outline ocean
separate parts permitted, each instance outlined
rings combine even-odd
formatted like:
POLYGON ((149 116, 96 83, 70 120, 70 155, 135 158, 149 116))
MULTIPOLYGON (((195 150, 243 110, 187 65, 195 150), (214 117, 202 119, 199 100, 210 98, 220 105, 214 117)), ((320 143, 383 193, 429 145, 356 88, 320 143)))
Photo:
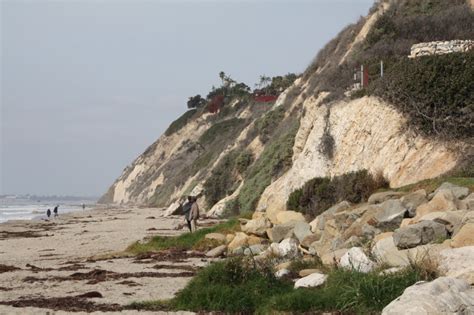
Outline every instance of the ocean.
MULTIPOLYGON (((62 213, 66 213, 76 211, 83 211, 82 206, 83 202, 86 206, 85 211, 92 209, 95 205, 95 200, 80 200, 76 201, 66 200, 52 200, 42 201, 40 200, 36 201, 28 199, 6 198, 0 198, 0 223, 2 223, 11 220, 22 220, 47 219, 46 212, 49 207, 52 213, 55 206, 59 205, 58 211, 59 217, 62 213)), ((51 216, 53 218, 53 212, 51 216)))

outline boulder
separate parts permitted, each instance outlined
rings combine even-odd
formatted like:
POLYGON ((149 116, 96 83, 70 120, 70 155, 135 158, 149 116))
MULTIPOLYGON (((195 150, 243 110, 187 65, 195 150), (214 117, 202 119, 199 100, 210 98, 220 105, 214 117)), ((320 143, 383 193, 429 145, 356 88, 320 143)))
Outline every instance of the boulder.
POLYGON ((447 237, 447 231, 444 225, 433 221, 423 221, 416 224, 406 226, 398 229, 394 231, 393 237, 395 245, 400 249, 405 249, 414 247, 436 241, 443 240, 447 237))
POLYGON ((231 243, 234 238, 235 238, 235 234, 227 234, 226 237, 226 242, 227 244, 231 243))
POLYGON ((433 212, 444 211, 457 210, 456 202, 457 200, 451 190, 441 190, 435 194, 432 200, 427 203, 420 205, 416 210, 416 215, 413 220, 413 222, 418 222, 419 218, 420 218, 429 213, 433 212))
POLYGON ((312 245, 311 244, 319 240, 321 236, 316 234, 311 234, 307 236, 299 243, 303 246, 303 247, 308 248, 312 245))
POLYGON ((311 228, 311 231, 314 233, 318 231, 319 230, 324 230, 325 221, 329 218, 333 218, 331 217, 336 213, 343 211, 350 208, 351 204, 347 201, 344 201, 332 206, 323 213, 315 218, 310 224, 311 228))
POLYGON ((281 278, 285 276, 290 274, 290 270, 289 270, 285 268, 284 268, 282 269, 281 269, 275 272, 275 277, 277 278, 281 278))
POLYGON ((320 273, 322 272, 318 269, 304 269, 300 271, 298 272, 300 273, 298 273, 300 277, 305 277, 314 273, 320 273))
POLYGON ((242 224, 241 222, 241 228, 242 232, 244 232, 248 234, 252 234, 260 236, 265 236, 266 234, 266 230, 272 226, 271 222, 266 218, 265 217, 261 217, 259 218, 250 220, 242 224))
POLYGON ((459 278, 467 281, 472 285, 474 285, 474 246, 468 246, 464 247, 451 249, 445 249, 440 252, 438 262, 438 269, 443 275, 455 278, 459 278))
POLYGON ((340 249, 325 254, 321 256, 321 260, 324 265, 335 265, 339 264, 341 257, 343 257, 348 251, 348 249, 340 249))
POLYGON ((182 205, 177 201, 171 204, 164 213, 164 216, 177 215, 181 214, 182 210, 182 205))
POLYGON ((326 280, 328 276, 320 273, 313 273, 296 281, 294 286, 295 288, 306 287, 317 287, 323 284, 326 280))
POLYGON ((421 205, 428 202, 427 198, 426 197, 427 195, 425 190, 421 189, 409 194, 404 196, 400 199, 402 203, 402 204, 407 210, 408 216, 412 218, 412 217, 416 216, 416 209, 421 205))
POLYGON ((253 256, 258 255, 265 251, 268 247, 268 245, 258 244, 254 244, 256 245, 252 245, 244 249, 244 255, 249 256, 253 256))
POLYGON ((436 189, 434 193, 435 195, 439 192, 443 190, 448 190, 452 192, 454 196, 458 199, 462 199, 469 195, 469 189, 466 187, 459 186, 448 182, 444 182, 441 186, 436 189))
POLYGON ((308 236, 313 235, 311 231, 311 228, 309 224, 305 222, 300 221, 295 224, 293 232, 296 237, 299 241, 300 243, 308 236))
MULTIPOLYGON (((473 246, 474 244, 474 223, 468 223, 464 225, 459 230, 452 239, 451 246, 455 248, 457 248, 467 246, 473 246)), ((474 260, 473 263, 474 265, 474 260)))
POLYGON ((412 315, 417 315, 424 314, 428 315, 447 314, 470 314, 474 313, 474 289, 470 287, 469 283, 463 280, 446 277, 440 277, 431 282, 418 282, 404 290, 403 294, 385 307, 382 312, 382 315, 393 315, 397 314, 412 315))
POLYGON ((294 211, 281 211, 276 214, 276 219, 278 224, 283 224, 287 223, 291 221, 299 221, 306 222, 306 220, 303 215, 302 213, 294 211))
POLYGON ((288 239, 284 239, 281 243, 272 243, 270 247, 271 252, 275 255, 279 257, 283 257, 292 258, 298 256, 299 253, 298 248, 298 243, 295 239, 291 238, 286 238, 288 239))
POLYGON ((372 248, 371 253, 375 258, 377 262, 391 266, 407 266, 410 264, 410 260, 408 256, 408 252, 400 250, 396 247, 392 236, 388 236, 377 241, 372 248))
POLYGON ((444 224, 449 233, 454 234, 460 230, 462 223, 463 218, 468 211, 459 210, 457 211, 445 211, 432 212, 420 218, 419 221, 434 221, 439 223, 444 224))
POLYGON ((383 191, 385 192, 380 192, 372 194, 369 198, 368 201, 369 204, 377 204, 382 203, 390 199, 394 199, 399 198, 404 195, 404 193, 392 191, 383 191))
POLYGON ((365 273, 369 272, 374 269, 375 263, 370 260, 363 251, 360 247, 354 247, 349 249, 347 253, 342 256, 340 260, 340 266, 347 269, 351 269, 365 273))
POLYGON ((379 205, 380 210, 375 214, 374 218, 376 221, 376 227, 383 229, 393 229, 399 226, 404 217, 405 213, 407 210, 403 205, 401 201, 397 199, 393 199, 385 201, 379 205))
POLYGON ((284 224, 275 225, 272 229, 267 229, 267 234, 270 241, 278 243, 283 240, 283 239, 288 238, 293 236, 293 232, 297 221, 291 221, 284 224))
POLYGON ((474 210, 474 193, 472 193, 463 200, 461 202, 466 210, 474 210))
POLYGON ((290 265, 291 265, 291 261, 288 261, 281 263, 276 266, 275 269, 278 270, 285 269, 289 269, 290 265))
POLYGON ((225 245, 221 245, 217 247, 213 249, 212 249, 205 254, 208 258, 209 257, 213 258, 218 257, 222 255, 226 252, 227 246, 225 245))
POLYGON ((209 233, 205 235, 205 239, 209 239, 218 241, 224 243, 226 242, 226 236, 220 233, 209 233))
POLYGON ((260 238, 255 236, 249 236, 246 234, 242 232, 237 232, 235 235, 234 239, 228 244, 228 247, 230 251, 234 252, 234 249, 236 249, 240 247, 249 246, 262 243, 263 239, 260 238))

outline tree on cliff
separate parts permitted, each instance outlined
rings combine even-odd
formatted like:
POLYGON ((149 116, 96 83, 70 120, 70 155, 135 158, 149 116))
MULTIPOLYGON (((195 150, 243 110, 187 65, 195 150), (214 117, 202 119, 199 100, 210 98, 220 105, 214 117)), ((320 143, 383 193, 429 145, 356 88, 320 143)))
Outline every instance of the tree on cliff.
POLYGON ((206 102, 206 100, 202 98, 200 94, 197 94, 197 95, 189 97, 188 101, 187 102, 187 106, 189 109, 196 108, 203 106, 206 102))

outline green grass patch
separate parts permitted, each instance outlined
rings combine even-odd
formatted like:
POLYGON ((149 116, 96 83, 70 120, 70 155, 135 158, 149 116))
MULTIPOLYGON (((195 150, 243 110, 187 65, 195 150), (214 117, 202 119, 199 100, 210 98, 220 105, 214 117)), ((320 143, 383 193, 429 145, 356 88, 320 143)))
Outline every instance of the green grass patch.
POLYGON ((294 289, 292 281, 274 278, 274 271, 268 263, 258 263, 250 259, 240 258, 235 258, 215 263, 201 270, 193 280, 171 300, 139 303, 135 303, 129 306, 135 309, 162 310, 166 307, 170 310, 181 310, 234 313, 238 312, 267 314, 279 312, 308 312, 313 313, 337 311, 345 313, 371 314, 378 313, 389 303, 402 294, 405 288, 421 280, 433 280, 420 269, 414 266, 394 274, 381 275, 376 271, 366 274, 350 270, 334 269, 328 272, 328 280, 324 285, 318 288, 294 289))
POLYGON ((215 243, 204 238, 206 234, 213 233, 224 233, 222 234, 233 233, 241 228, 237 219, 231 219, 227 221, 216 225, 212 227, 200 229, 193 233, 187 233, 174 237, 160 236, 156 236, 146 243, 141 244, 137 242, 128 247, 127 251, 134 254, 138 254, 169 249, 178 249, 182 250, 199 249, 204 250, 214 246, 215 243))

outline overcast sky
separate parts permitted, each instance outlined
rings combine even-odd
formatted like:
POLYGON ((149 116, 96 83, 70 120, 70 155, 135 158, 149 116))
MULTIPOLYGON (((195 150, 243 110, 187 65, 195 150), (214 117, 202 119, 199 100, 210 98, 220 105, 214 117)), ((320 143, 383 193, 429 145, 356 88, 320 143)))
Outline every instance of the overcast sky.
POLYGON ((196 94, 206 95, 212 85, 219 85, 218 72, 223 70, 233 78, 252 86, 262 74, 270 76, 303 71, 321 47, 345 26, 366 14, 374 0, 257 1, 107 1, 103 0, 73 1, 0 1, 1 11, 1 174, 0 194, 14 193, 19 194, 101 195, 133 160, 158 138, 170 123, 186 110, 187 97, 196 94))

